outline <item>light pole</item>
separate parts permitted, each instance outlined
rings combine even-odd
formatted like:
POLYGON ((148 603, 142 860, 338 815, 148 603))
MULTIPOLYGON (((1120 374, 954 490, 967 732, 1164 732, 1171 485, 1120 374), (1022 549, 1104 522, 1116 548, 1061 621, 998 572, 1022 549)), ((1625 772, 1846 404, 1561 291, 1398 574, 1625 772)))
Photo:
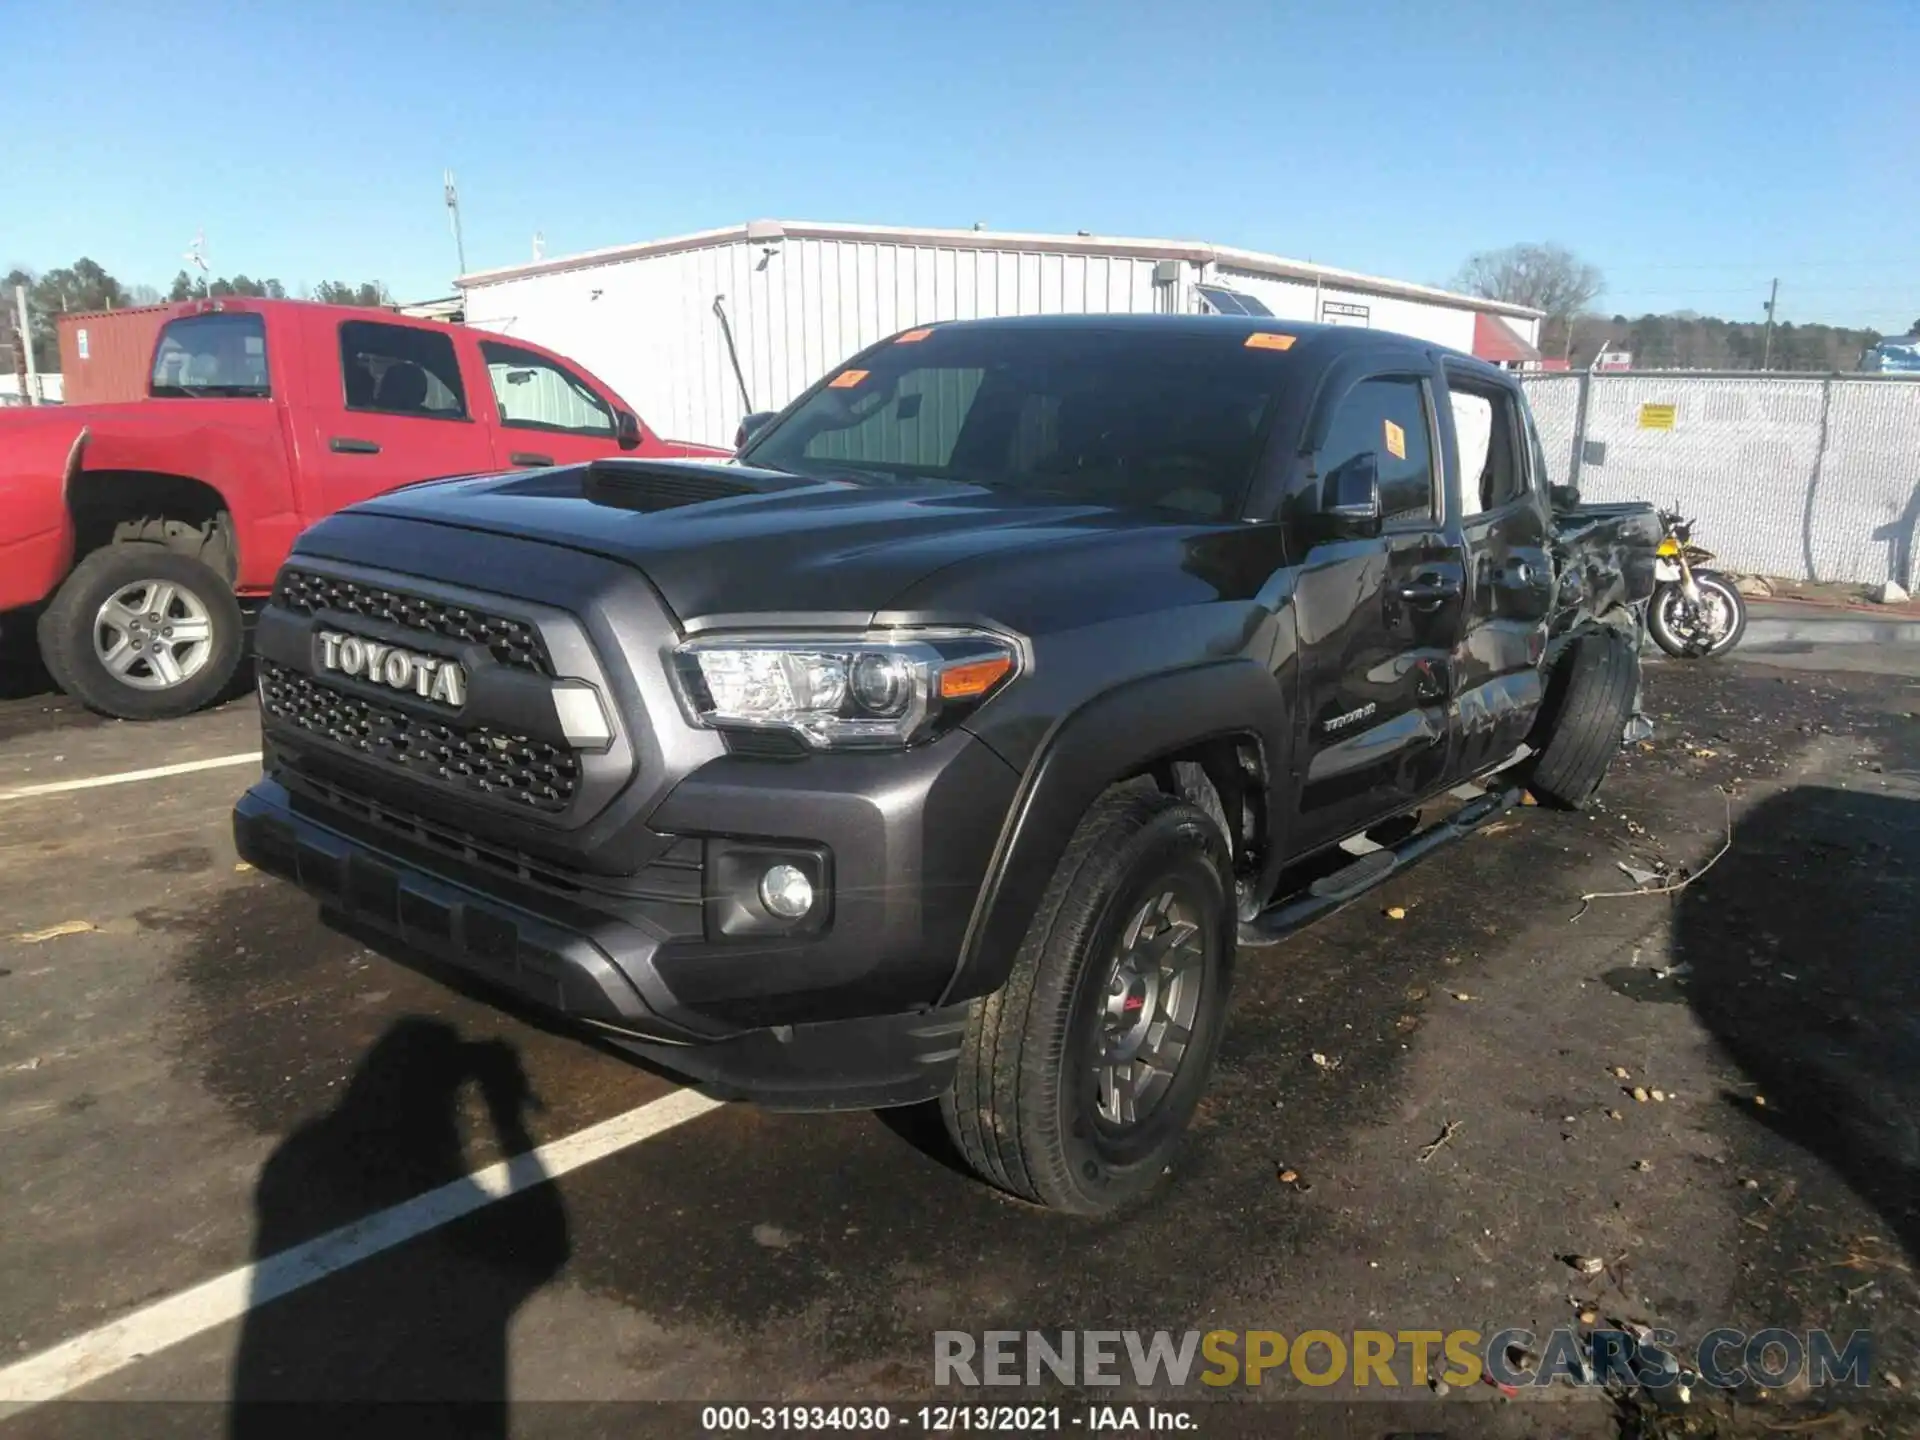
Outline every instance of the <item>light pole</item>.
POLYGON ((1766 321, 1763 349, 1763 371, 1770 370, 1771 341, 1774 325, 1779 282, 1776 276, 1772 282, 1769 300, 1765 303, 1766 321))

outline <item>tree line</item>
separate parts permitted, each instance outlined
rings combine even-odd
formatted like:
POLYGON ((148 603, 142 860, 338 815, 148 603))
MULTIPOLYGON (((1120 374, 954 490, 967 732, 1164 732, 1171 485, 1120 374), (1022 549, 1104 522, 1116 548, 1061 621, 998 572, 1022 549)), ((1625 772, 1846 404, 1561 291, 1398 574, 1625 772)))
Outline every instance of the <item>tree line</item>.
POLYGON ((37 273, 23 267, 13 268, 4 278, 4 322, 0 322, 0 338, 9 348, 17 344, 17 309, 14 298, 15 286, 24 285, 28 292, 29 321, 35 365, 43 373, 57 373, 60 368, 56 324, 59 314, 112 310, 170 302, 238 297, 280 299, 291 296, 333 304, 375 308, 393 304, 391 294, 382 282, 324 281, 292 291, 277 278, 253 279, 243 273, 224 278, 180 270, 164 295, 155 286, 123 283, 92 259, 83 257, 72 265, 37 273))
MULTIPOLYGON (((1545 358, 1567 360, 1573 369, 1587 368, 1602 350, 1627 350, 1636 369, 1708 369, 1802 371, 1849 371, 1857 369, 1864 353, 1885 337, 1875 329, 1777 322, 1769 339, 1765 322, 1731 321, 1687 310, 1634 317, 1597 311, 1592 304, 1604 291, 1603 272, 1558 245, 1528 243, 1473 255, 1456 274, 1451 287, 1462 292, 1545 310, 1538 347, 1545 358)), ((1912 329, 1920 335, 1920 318, 1912 329)))

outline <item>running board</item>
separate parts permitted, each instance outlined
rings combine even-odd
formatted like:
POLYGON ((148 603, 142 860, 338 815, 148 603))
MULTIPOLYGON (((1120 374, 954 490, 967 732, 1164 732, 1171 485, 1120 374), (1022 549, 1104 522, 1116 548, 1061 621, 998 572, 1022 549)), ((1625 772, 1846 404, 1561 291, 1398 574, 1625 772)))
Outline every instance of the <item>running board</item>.
POLYGON ((1270 907, 1239 926, 1239 943, 1250 945, 1270 944, 1337 910, 1438 848, 1466 837, 1521 802, 1522 788, 1515 786, 1499 791, 1481 793, 1443 820, 1413 834, 1392 846, 1372 849, 1338 871, 1313 881, 1306 889, 1270 907))

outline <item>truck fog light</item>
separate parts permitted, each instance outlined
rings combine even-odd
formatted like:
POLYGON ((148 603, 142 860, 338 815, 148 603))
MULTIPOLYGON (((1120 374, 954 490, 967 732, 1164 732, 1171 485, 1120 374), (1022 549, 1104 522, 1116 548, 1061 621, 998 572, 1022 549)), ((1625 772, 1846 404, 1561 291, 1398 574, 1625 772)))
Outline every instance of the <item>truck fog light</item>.
POLYGON ((777 863, 766 871, 759 884, 759 895, 766 909, 776 917, 789 920, 801 918, 811 909, 814 898, 813 884, 797 866, 777 863))

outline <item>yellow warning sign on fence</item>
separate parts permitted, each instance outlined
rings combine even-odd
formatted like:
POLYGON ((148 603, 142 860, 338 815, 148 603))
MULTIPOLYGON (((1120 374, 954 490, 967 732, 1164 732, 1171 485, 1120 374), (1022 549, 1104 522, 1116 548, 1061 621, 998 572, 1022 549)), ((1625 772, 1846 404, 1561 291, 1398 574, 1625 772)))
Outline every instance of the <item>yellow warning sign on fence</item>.
POLYGON ((1672 430, 1675 425, 1677 407, 1673 404, 1642 404, 1639 414, 1639 427, 1643 429, 1672 430))

